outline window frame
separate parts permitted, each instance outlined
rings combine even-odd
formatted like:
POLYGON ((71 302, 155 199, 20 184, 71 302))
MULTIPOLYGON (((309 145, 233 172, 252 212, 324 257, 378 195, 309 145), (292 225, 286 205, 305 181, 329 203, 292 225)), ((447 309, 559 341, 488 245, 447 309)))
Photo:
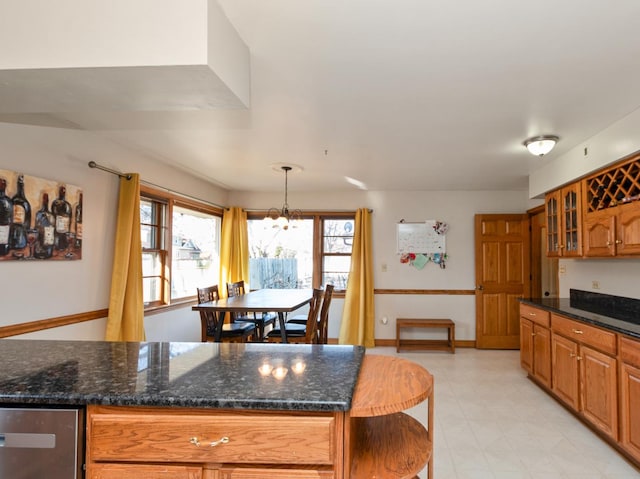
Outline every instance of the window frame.
MULTIPOLYGON (((313 220, 313 238, 312 253, 313 257, 312 288, 318 288, 322 287, 322 279, 324 275, 323 264, 324 266, 324 258, 330 256, 347 256, 351 257, 351 254, 339 253, 324 253, 324 221, 336 219, 338 220, 351 219, 355 222, 356 211, 348 211, 335 212, 327 211, 302 211, 300 217, 303 219, 309 219, 313 220)), ((247 220, 259 220, 263 219, 267 216, 268 211, 247 211, 247 220)), ((347 289, 334 289, 334 296, 340 297, 344 297, 347 289)))
POLYGON ((144 307, 145 312, 163 311, 197 302, 197 296, 195 291, 193 295, 171 300, 171 275, 173 252, 172 238, 173 224, 173 211, 175 206, 194 211, 219 217, 222 225, 223 209, 209 204, 146 185, 140 185, 140 200, 150 201, 164 205, 164 212, 157 212, 157 220, 161 221, 158 226, 156 240, 160 242, 160 248, 142 248, 142 253, 157 251, 162 255, 162 269, 160 280, 162 284, 160 300, 146 303, 144 307))

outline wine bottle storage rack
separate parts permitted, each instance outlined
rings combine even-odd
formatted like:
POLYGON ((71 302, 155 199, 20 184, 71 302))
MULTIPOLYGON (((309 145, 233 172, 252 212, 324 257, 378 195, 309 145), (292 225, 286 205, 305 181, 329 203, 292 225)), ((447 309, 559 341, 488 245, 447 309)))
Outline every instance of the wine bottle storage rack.
POLYGON ((630 162, 606 171, 585 180, 587 213, 596 211, 635 201, 640 201, 640 159, 636 159, 630 162))

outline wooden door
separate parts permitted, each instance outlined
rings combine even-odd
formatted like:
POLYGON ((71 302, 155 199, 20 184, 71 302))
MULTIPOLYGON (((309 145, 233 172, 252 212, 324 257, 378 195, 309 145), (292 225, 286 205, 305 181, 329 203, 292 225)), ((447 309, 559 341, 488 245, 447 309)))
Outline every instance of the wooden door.
POLYGON ((585 218, 584 225, 584 252, 585 256, 603 257, 606 256, 614 256, 616 251, 615 244, 615 216, 609 210, 603 210, 588 214, 585 218))
POLYGON ((534 325, 533 330, 533 374, 541 383, 550 388, 551 386, 551 334, 549 329, 538 325, 534 325))
POLYGON ((554 393, 576 411, 579 409, 579 393, 578 352, 578 345, 573 341, 558 335, 552 334, 551 346, 552 350, 552 368, 553 372, 552 383, 552 389, 554 393))
POLYGON ((489 214, 475 216, 476 324, 476 347, 490 349, 518 349, 520 344, 520 316, 519 299, 529 294, 530 256, 529 247, 528 216, 524 214, 489 214))
POLYGON ((583 415, 603 432, 617 441, 618 437, 617 390, 617 363, 616 359, 594 350, 585 346, 580 346, 580 359, 581 407, 583 415))
POLYGON ((635 458, 640 462, 640 369, 624 363, 621 366, 621 388, 620 386, 621 398, 620 402, 621 410, 621 423, 620 440, 623 448, 631 454, 635 458))
POLYGON ((561 236, 560 238, 560 213, 559 209, 560 205, 560 189, 546 194, 545 199, 546 232, 546 252, 548 257, 559 257, 561 252, 560 247, 561 236))
POLYGON ((558 297, 558 258, 548 256, 546 249, 547 234, 546 232, 545 209, 544 204, 528 211, 530 218, 530 247, 531 255, 530 266, 531 280, 529 298, 558 297))
POLYGON ((617 254, 623 255, 632 254, 636 255, 640 253, 640 203, 636 202, 632 204, 619 207, 616 244, 616 248, 617 254))
POLYGON ((534 352, 533 340, 534 334, 532 321, 521 317, 520 322, 520 336, 521 340, 520 345, 520 363, 522 368, 526 370, 529 374, 533 374, 533 350, 534 352))
POLYGON ((560 209, 562 213, 561 222, 561 232, 562 236, 560 248, 561 250, 561 256, 570 257, 578 257, 582 256, 582 214, 580 190, 580 183, 578 182, 561 189, 561 195, 562 203, 560 209))

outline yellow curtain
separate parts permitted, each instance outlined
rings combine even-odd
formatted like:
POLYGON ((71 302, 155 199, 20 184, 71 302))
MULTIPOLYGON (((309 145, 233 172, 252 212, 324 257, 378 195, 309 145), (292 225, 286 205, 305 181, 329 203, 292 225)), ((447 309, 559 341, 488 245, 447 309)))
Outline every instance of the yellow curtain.
POLYGON ((375 330, 374 291, 373 276, 371 214, 368 209, 358 209, 356 213, 353 244, 351 259, 351 265, 346 293, 341 326, 339 336, 339 344, 347 344, 362 345, 366 347, 375 347, 375 330))
POLYGON ((237 207, 233 207, 224 211, 222 224, 220 254, 220 292, 221 296, 226 297, 226 283, 244 280, 248 292, 249 288, 249 258, 247 214, 242 208, 237 207))
POLYGON ((108 318, 105 337, 109 341, 145 341, 142 272, 142 251, 140 235, 140 185, 139 174, 130 174, 130 179, 120 177, 119 201, 115 241, 114 257, 108 318))

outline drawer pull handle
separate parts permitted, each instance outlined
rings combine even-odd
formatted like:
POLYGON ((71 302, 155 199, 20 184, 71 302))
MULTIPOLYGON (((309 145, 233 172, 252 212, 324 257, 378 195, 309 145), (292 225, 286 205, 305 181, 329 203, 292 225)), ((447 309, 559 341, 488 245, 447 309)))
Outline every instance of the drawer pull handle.
POLYGON ((572 332, 576 334, 583 334, 583 331, 582 330, 572 329, 572 332))
MULTIPOLYGON (((225 444, 229 442, 229 437, 225 436, 223 437, 217 441, 212 441, 209 445, 209 447, 215 447, 221 444, 225 444)), ((197 447, 198 447, 202 446, 200 440, 196 437, 191 437, 189 442, 197 447)))
POLYGON ((535 317, 536 315, 536 313, 534 313, 530 312, 529 315, 530 316, 535 317))
POLYGON ((213 441, 210 443, 210 447, 215 447, 221 444, 226 444, 229 442, 229 438, 226 436, 223 437, 217 441, 213 441))

